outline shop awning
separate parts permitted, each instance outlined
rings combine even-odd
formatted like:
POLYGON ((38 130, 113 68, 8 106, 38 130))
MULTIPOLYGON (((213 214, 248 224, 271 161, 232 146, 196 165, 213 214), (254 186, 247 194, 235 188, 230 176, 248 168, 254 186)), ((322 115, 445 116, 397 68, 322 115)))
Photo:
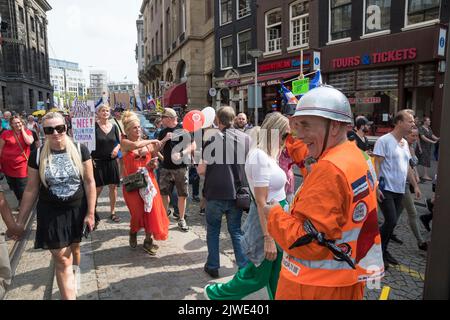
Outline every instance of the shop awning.
MULTIPOLYGON (((300 72, 300 70, 296 71, 282 72, 277 73, 263 74, 258 76, 258 83, 264 85, 262 86, 269 84, 266 82, 276 81, 279 83, 283 80, 288 80, 299 76, 300 72)), ((239 85, 240 86, 246 85, 250 85, 254 83, 254 78, 252 79, 244 82, 239 85)))
POLYGON ((164 106, 168 107, 178 105, 186 105, 187 103, 187 91, 186 82, 184 82, 184 83, 176 85, 170 88, 164 95, 164 106))
POLYGON ((300 70, 296 71, 293 71, 281 73, 275 73, 264 75, 258 76, 258 83, 262 83, 267 81, 280 80, 286 80, 294 78, 299 76, 300 74, 300 70))

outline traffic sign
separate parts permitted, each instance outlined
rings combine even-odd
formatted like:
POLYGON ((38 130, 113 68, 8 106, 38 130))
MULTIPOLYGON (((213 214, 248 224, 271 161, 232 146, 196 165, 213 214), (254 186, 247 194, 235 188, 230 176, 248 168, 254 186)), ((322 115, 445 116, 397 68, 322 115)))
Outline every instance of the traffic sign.
POLYGON ((313 70, 320 70, 321 68, 321 53, 317 51, 314 51, 313 58, 313 70))
POLYGON ((441 28, 440 31, 438 43, 438 56, 442 56, 443 57, 445 56, 446 40, 446 36, 447 30, 443 28, 441 28))
POLYGON ((209 94, 211 97, 215 97, 217 94, 217 90, 214 88, 210 88, 209 90, 209 94))

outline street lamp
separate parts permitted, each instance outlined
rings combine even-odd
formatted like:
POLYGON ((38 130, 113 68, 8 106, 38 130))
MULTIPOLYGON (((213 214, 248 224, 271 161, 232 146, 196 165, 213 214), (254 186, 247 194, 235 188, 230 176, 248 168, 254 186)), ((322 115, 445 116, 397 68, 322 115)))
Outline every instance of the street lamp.
POLYGON ((258 74, 258 58, 259 58, 263 55, 263 51, 262 51, 258 49, 248 50, 248 54, 255 59, 255 80, 254 95, 255 101, 254 99, 255 115, 255 126, 258 126, 258 115, 257 96, 257 86, 258 80, 257 82, 258 74))

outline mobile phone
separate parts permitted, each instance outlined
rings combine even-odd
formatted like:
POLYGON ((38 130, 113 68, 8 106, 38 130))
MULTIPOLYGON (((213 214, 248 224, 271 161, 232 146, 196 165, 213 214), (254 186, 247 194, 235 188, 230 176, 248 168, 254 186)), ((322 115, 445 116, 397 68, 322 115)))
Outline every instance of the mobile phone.
POLYGON ((82 236, 86 238, 87 239, 89 235, 90 231, 90 228, 88 224, 86 222, 83 226, 82 236))

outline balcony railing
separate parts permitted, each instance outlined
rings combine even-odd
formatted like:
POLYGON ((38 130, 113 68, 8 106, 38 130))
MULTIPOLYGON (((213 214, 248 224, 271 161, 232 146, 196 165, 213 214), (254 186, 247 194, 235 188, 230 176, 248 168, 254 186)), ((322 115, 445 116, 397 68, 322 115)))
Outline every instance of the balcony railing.
POLYGON ((160 55, 157 55, 153 56, 149 63, 150 67, 156 66, 157 65, 161 65, 162 63, 162 56, 160 55))
POLYGON ((239 9, 238 14, 238 18, 241 18, 250 14, 251 10, 251 7, 250 6, 246 6, 246 7, 239 9))

